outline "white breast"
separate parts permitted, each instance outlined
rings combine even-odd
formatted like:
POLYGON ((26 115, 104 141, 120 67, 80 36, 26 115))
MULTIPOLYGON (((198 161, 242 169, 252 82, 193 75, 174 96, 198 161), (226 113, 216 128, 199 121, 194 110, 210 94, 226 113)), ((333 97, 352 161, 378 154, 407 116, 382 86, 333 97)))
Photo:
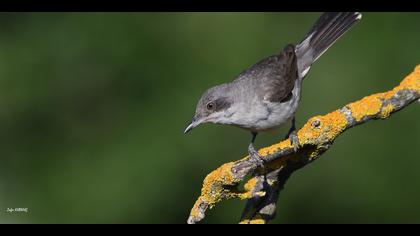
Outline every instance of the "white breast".
POLYGON ((249 130, 256 132, 260 132, 278 127, 290 121, 294 116, 298 107, 300 99, 301 85, 301 80, 296 80, 294 88, 292 97, 289 101, 282 103, 278 103, 270 102, 267 100, 262 101, 257 98, 250 101, 248 100, 249 104, 234 104, 237 105, 234 109, 236 112, 232 117, 235 122, 230 124, 249 130))
POLYGON ((261 131, 270 129, 275 128, 284 124, 290 121, 294 117, 299 104, 300 98, 300 89, 301 91, 300 85, 296 84, 292 93, 293 93, 292 97, 289 101, 282 103, 273 103, 268 101, 264 101, 267 105, 268 115, 269 113, 268 119, 264 120, 260 120, 257 124, 259 131, 261 131))

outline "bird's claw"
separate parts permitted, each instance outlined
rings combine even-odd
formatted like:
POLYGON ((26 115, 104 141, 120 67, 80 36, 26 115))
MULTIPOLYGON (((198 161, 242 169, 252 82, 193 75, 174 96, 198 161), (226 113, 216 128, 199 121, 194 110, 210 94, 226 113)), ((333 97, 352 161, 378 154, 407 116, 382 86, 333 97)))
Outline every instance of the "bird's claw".
POLYGON ((289 137, 290 141, 292 146, 293 146, 294 152, 297 152, 299 146, 299 142, 298 137, 296 131, 292 131, 293 132, 290 132, 288 139, 289 137))
POLYGON ((258 167, 264 167, 264 161, 263 159, 258 153, 255 149, 251 142, 248 148, 248 152, 250 157, 249 161, 254 164, 258 167))

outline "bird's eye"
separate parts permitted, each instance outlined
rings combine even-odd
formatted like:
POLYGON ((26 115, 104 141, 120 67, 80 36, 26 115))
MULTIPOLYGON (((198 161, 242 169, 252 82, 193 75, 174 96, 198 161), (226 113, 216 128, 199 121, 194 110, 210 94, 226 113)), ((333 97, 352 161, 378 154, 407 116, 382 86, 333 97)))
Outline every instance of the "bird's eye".
POLYGON ((209 104, 208 102, 206 106, 207 110, 213 110, 214 108, 214 103, 213 102, 209 102, 209 104))

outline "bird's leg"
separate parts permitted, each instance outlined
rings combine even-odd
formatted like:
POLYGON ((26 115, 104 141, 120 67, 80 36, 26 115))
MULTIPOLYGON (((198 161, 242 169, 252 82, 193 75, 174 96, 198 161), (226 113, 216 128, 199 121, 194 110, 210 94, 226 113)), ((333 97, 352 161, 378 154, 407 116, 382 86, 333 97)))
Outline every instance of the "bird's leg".
POLYGON ((255 139, 257 135, 257 133, 256 132, 252 132, 252 138, 251 142, 248 147, 248 152, 250 157, 250 161, 255 164, 259 167, 262 167, 264 163, 264 161, 260 155, 259 155, 257 150, 255 148, 253 144, 254 144, 255 139))
POLYGON ((298 139, 298 137, 296 131, 295 121, 295 117, 293 117, 292 121, 292 125, 286 137, 287 138, 289 138, 291 143, 293 147, 295 152, 297 151, 299 142, 298 139))

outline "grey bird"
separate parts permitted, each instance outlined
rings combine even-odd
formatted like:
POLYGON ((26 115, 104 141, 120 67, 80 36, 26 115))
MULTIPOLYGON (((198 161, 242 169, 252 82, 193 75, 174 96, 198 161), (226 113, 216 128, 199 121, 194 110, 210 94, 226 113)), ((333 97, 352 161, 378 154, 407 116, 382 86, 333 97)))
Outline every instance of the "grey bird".
POLYGON ((361 18, 361 14, 357 12, 328 12, 321 15, 301 42, 297 45, 289 44, 279 53, 265 58, 239 74, 233 81, 212 87, 205 91, 196 105, 195 115, 183 133, 188 132, 199 125, 205 123, 227 124, 242 128, 251 132, 252 138, 248 148, 248 152, 252 161, 261 166, 264 162, 254 147, 255 136, 260 132, 272 129, 291 122, 291 127, 287 136, 296 151, 298 147, 298 140, 295 129, 295 114, 300 101, 301 95, 302 82, 314 62, 333 44, 361 18))

